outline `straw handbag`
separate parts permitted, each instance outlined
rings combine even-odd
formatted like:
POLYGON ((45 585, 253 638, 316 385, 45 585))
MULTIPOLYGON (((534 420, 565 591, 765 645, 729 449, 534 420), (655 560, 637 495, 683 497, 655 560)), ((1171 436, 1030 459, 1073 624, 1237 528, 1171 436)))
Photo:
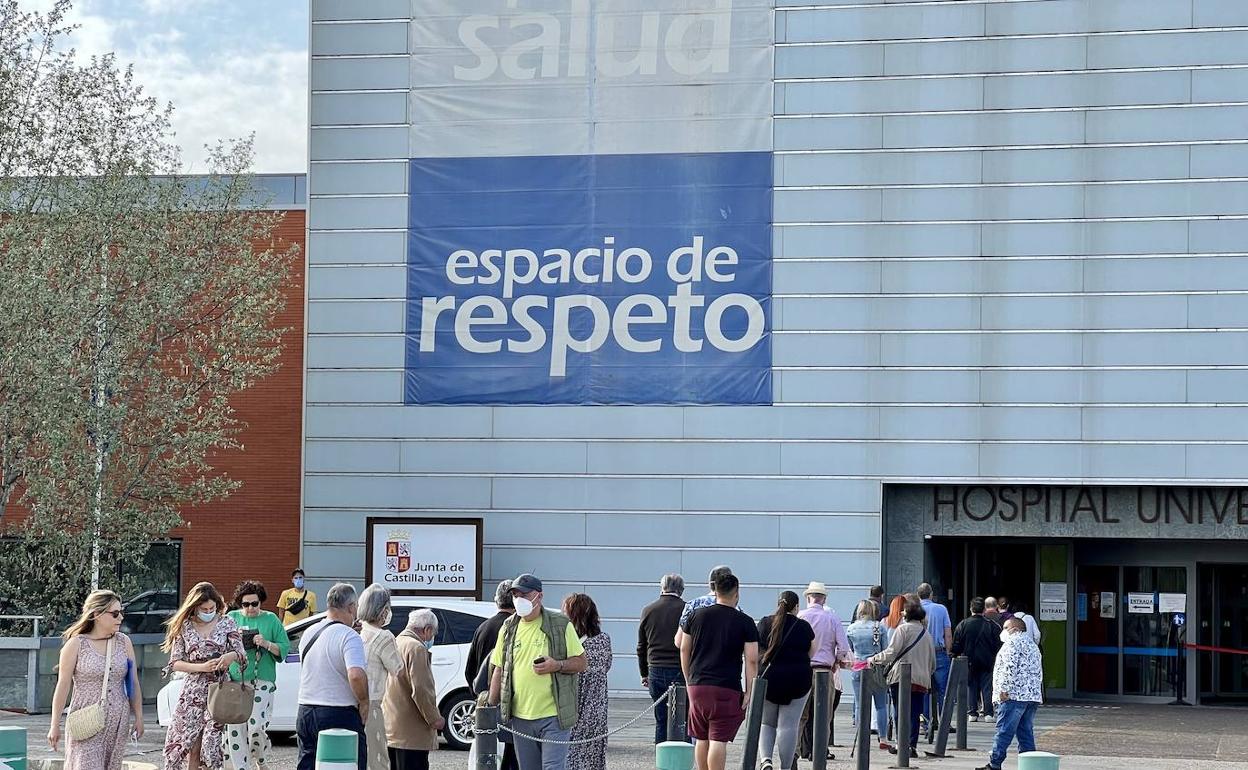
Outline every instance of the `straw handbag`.
MULTIPOLYGON (((106 650, 106 662, 99 701, 71 713, 66 717, 66 728, 69 735, 74 741, 85 741, 100 733, 104 729, 106 713, 106 704, 110 682, 111 667, 113 659, 115 636, 108 640, 106 650)), ((89 644, 85 639, 82 643, 89 644)))

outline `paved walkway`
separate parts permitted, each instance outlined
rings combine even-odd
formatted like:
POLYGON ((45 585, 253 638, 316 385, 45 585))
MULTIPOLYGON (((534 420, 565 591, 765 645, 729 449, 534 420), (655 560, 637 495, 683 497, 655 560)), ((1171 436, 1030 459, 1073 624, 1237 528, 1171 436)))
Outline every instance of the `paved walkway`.
MULTIPOLYGON (((1061 755, 1062 770, 1196 770, 1248 770, 1248 709, 1202 707, 1192 708, 1129 705, 1115 706, 1056 704, 1042 707, 1037 718, 1037 748, 1061 755)), ((608 758, 609 770, 649 770, 654 767, 653 726, 648 717, 611 740, 608 758)), ((910 765, 921 770, 970 770, 985 764, 995 727, 990 723, 971 723, 968 732, 969 752, 950 751, 949 759, 915 758, 910 765)), ((0 724, 18 724, 28 727, 31 759, 52 757, 44 740, 49 722, 47 716, 24 716, 0 712, 0 724)), ((131 757, 159 765, 164 731, 151 724, 148 733, 139 745, 131 747, 131 757)), ((292 737, 277 740, 269 761, 270 770, 293 770, 295 766, 295 743, 292 737)), ((646 702, 638 699, 613 699, 611 703, 611 725, 619 725, 646 707, 646 702)), ((430 757, 433 770, 467 770, 467 753, 440 750, 430 757)), ((845 707, 837 713, 836 742, 845 744, 853 738, 849 712, 845 707)), ((829 770, 847 770, 855 765, 847 745, 834 749, 838 759, 828 764, 829 770)), ((871 758, 871 768, 886 768, 895 764, 896 756, 874 749, 871 758)), ((731 747, 728 770, 740 770, 740 745, 731 747)), ((1016 768, 1016 755, 1011 751, 1005 768, 1016 768)), ((810 763, 800 762, 798 770, 810 770, 810 763)))

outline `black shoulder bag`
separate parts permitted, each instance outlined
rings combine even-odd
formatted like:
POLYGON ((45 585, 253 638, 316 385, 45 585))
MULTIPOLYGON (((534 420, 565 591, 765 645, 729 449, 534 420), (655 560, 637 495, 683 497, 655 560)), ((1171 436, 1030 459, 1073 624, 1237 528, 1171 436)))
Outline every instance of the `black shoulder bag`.
POLYGON ((307 590, 305 589, 301 597, 289 603, 285 608, 286 611, 292 614, 300 614, 307 609, 307 590))
POLYGON ((339 621, 330 621, 326 626, 311 639, 303 650, 300 655, 300 660, 306 660, 312 649, 316 643, 331 626, 336 625, 346 625, 339 621))

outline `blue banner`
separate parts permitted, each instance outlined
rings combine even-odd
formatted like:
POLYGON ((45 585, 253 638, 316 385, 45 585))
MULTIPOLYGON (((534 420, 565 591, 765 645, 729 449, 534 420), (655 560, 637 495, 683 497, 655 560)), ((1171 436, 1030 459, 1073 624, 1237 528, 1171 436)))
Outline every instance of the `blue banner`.
POLYGON ((405 401, 410 404, 771 404, 772 154, 765 152, 735 153, 601 155, 414 159, 410 164, 405 401))

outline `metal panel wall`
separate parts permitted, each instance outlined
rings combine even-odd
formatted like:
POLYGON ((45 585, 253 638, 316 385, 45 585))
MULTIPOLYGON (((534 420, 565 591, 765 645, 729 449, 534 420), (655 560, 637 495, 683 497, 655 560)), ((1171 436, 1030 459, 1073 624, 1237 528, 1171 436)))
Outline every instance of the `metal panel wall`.
POLYGON ((413 154, 404 106, 411 67, 393 45, 407 36, 408 4, 313 0, 307 420, 304 565, 319 583, 363 576, 363 517, 376 514, 481 515, 486 519, 485 576, 492 581, 529 569, 547 577, 550 598, 585 589, 598 599, 618 654, 612 686, 634 688, 632 620, 664 571, 683 572, 693 591, 711 565, 733 563, 746 583, 745 607, 757 615, 769 610, 776 590, 819 579, 836 586, 833 602, 842 612, 880 573, 881 482, 1243 483, 1248 423, 1248 5, 1226 0, 1021 0, 1017 2, 796 3, 778 0, 776 60, 775 407, 402 407, 405 161, 413 154))

